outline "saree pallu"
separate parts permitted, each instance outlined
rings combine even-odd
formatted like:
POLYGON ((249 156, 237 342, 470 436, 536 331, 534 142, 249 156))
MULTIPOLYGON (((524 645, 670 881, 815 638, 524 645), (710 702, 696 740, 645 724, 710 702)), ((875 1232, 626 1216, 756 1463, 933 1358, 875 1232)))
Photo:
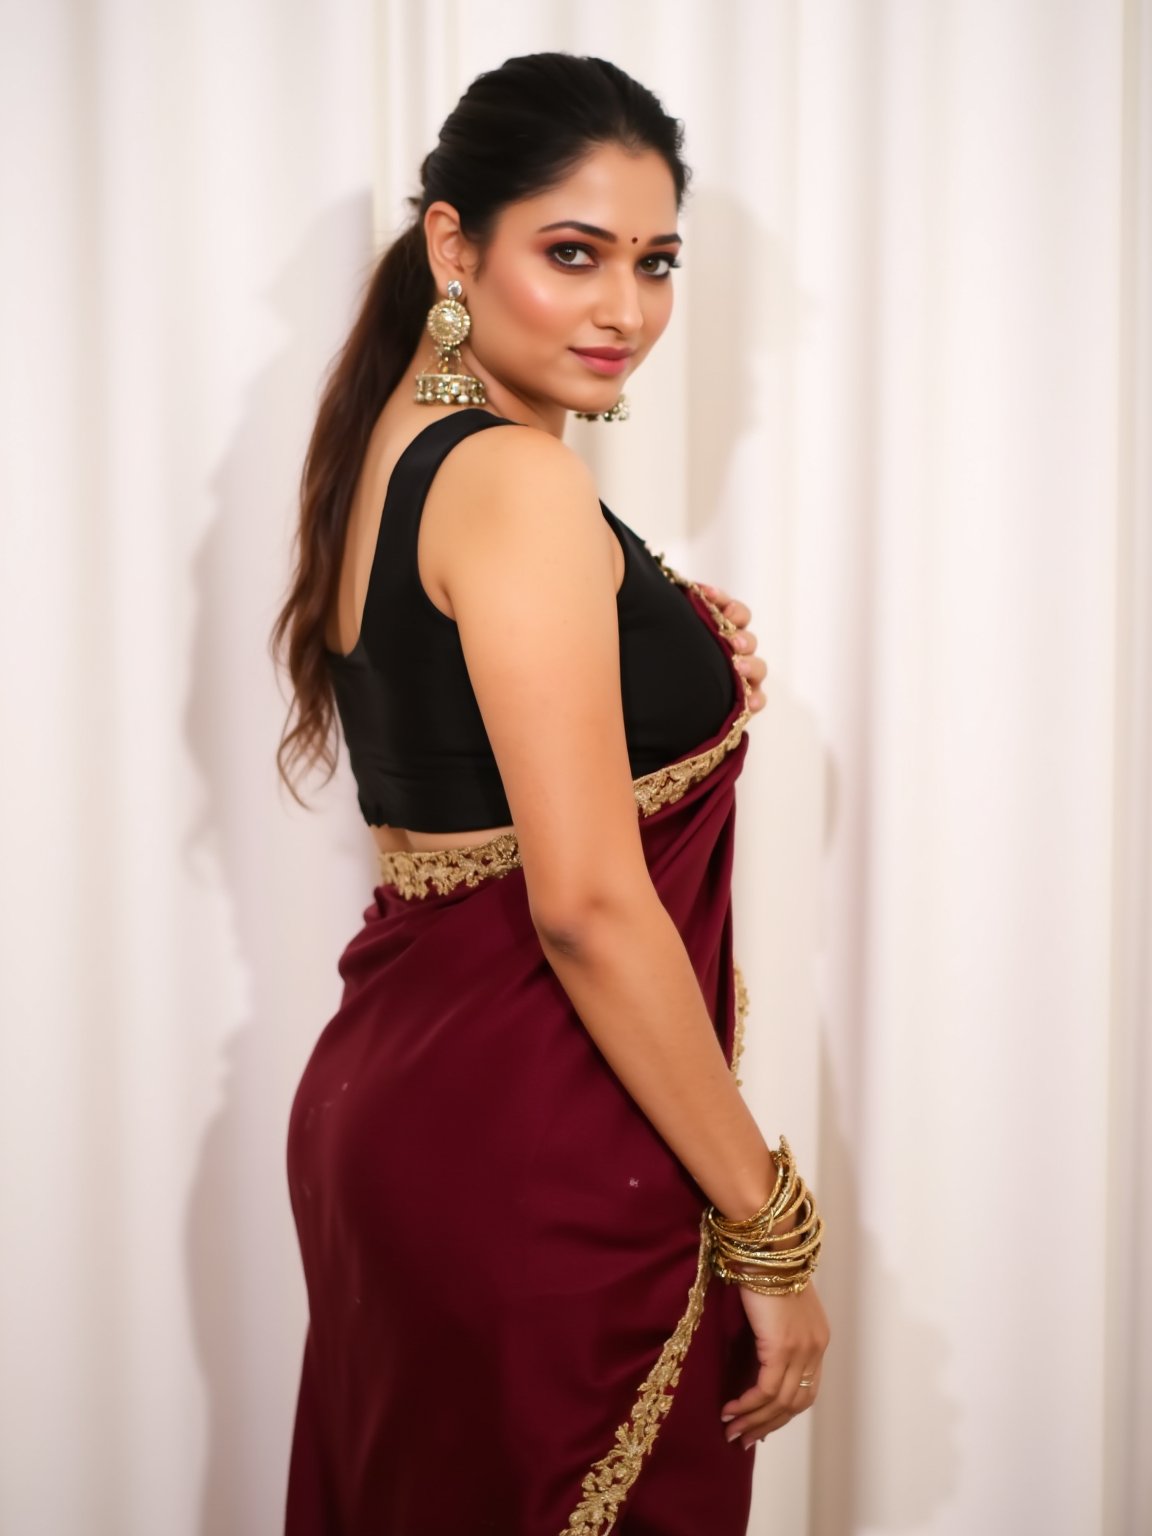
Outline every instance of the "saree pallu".
MULTIPOLYGON (((289 1478, 286 1536, 607 1536, 744 1536, 755 1455, 725 1441, 720 1406, 756 1380, 755 1345, 737 1289, 710 1279, 705 1196, 608 1067, 545 958, 532 922, 514 833, 474 848, 380 856, 381 883, 339 962, 343 1001, 318 1040, 297 1091, 289 1125, 288 1178, 307 1287, 310 1312, 289 1478)), ((644 851, 654 886, 681 934, 726 1058, 733 1067, 744 992, 732 955, 731 877, 736 783, 747 747, 747 684, 738 672, 738 701, 716 735, 683 759, 634 781, 644 851)), ((671 571, 722 645, 732 627, 696 587, 671 571)))

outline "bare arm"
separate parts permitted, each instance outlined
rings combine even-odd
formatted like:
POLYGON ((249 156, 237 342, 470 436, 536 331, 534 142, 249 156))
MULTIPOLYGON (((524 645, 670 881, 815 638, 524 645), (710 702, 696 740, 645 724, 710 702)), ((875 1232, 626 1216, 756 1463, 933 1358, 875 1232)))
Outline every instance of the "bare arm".
POLYGON ((592 480, 578 457, 556 439, 532 429, 503 428, 471 436, 448 456, 429 493, 422 536, 427 561, 451 601, 470 675, 506 791, 520 846, 530 908, 545 953, 585 1026, 624 1086, 717 1208, 732 1217, 749 1216, 766 1200, 775 1176, 771 1154, 729 1071, 683 942, 652 884, 644 858, 624 729, 611 543, 592 480), (562 695, 555 688, 557 672, 565 678, 562 695))

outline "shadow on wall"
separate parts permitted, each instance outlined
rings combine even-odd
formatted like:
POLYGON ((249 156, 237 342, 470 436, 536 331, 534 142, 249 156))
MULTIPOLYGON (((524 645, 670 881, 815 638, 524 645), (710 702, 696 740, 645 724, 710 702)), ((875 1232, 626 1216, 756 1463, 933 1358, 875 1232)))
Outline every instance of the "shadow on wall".
MULTIPOLYGON (((947 1392, 946 1375, 951 1347, 943 1329, 929 1321, 902 1277, 902 1256, 907 1244, 919 1241, 919 1232, 894 1232, 881 1242, 862 1223, 861 1158, 841 1129, 861 1117, 847 1113, 836 1092, 845 1072, 835 1072, 826 1020, 821 1020, 819 1071, 820 1179, 818 1197, 829 1231, 819 1273, 820 1292, 834 1332, 814 1417, 810 1499, 810 1536, 851 1536, 862 1529, 890 1533, 921 1530, 945 1508, 958 1480, 957 1407, 947 1392)), ((867 937, 864 897, 859 893, 853 939, 842 959, 857 1017, 839 1021, 839 1037, 859 1041, 865 1036, 865 945, 867 937)), ((830 850, 837 821, 839 784, 833 757, 824 749, 827 811, 825 849, 830 850)), ((868 849, 860 847, 846 862, 863 871, 868 849)))
POLYGON ((725 496, 725 487, 740 439, 761 425, 761 383, 756 374, 756 360, 795 351, 797 334, 805 322, 804 296, 798 288, 791 262, 779 239, 755 217, 748 205, 724 192, 702 188, 691 198, 691 261, 707 290, 687 306, 687 353, 689 372, 690 451, 687 461, 688 533, 703 533, 725 496))
MULTIPOLYGON (((816 981, 829 871, 835 831, 844 838, 847 818, 836 804, 837 770, 815 715, 778 676, 769 679, 768 702, 749 727, 753 739, 745 774, 759 778, 758 794, 742 783, 738 811, 740 880, 748 850, 757 944, 748 946, 750 1005, 745 1092, 757 1117, 773 1103, 762 1127, 789 1130, 791 1095, 815 1111, 818 1151, 806 1172, 827 1227, 816 1284, 833 1330, 818 1398, 810 1413, 768 1438, 758 1454, 749 1536, 805 1532, 807 1536, 855 1536, 859 1532, 920 1532, 945 1513, 958 1480, 957 1408, 948 1391, 947 1374, 954 1345, 909 1287, 903 1258, 920 1231, 871 1233, 864 1224, 860 1151, 844 1128, 861 1122, 858 1092, 866 1028, 866 907, 862 893, 852 904, 851 932, 836 936, 836 963, 844 979, 836 994, 850 999, 848 1016, 829 1021, 823 1014, 816 981), (815 1039, 798 1044, 793 1031, 812 1031, 815 1039)), ((841 867, 864 870, 869 850, 864 846, 836 856, 841 867)), ((737 908, 737 959, 754 930, 737 908)))
POLYGON ((253 380, 243 414, 212 483, 217 512, 195 560, 198 613, 184 729, 203 782, 203 799, 183 845, 189 865, 215 861, 233 906, 237 946, 250 981, 249 1016, 225 1044, 219 1109, 205 1132, 186 1217, 186 1259, 194 1338, 208 1398, 207 1462, 200 1523, 201 1536, 229 1536, 280 1529, 305 1315, 303 1287, 287 1195, 284 1154, 289 1104, 309 1049, 338 1001, 336 960, 370 894, 369 840, 337 778, 309 818, 278 787, 274 758, 285 709, 267 649, 268 635, 286 583, 299 473, 324 372, 347 330, 350 305, 372 258, 370 196, 365 191, 322 212, 264 297, 286 326, 287 344, 253 380))

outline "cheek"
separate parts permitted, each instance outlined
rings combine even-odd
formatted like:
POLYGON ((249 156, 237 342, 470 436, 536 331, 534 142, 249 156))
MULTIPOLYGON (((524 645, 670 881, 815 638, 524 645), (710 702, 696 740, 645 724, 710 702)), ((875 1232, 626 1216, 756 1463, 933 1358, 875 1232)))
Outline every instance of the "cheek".
POLYGON ((501 274, 496 296, 509 321, 515 326, 542 336, 566 333, 570 327, 576 306, 576 295, 571 291, 576 285, 559 280, 542 263, 532 262, 517 265, 501 274))

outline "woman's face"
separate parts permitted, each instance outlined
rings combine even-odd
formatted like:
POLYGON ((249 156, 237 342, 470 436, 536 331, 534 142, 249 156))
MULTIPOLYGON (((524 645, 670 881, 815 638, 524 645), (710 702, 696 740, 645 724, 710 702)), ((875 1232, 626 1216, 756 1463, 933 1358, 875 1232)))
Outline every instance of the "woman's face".
POLYGON ((597 146, 566 180, 550 190, 507 206, 499 217, 481 261, 474 247, 462 245, 464 302, 472 317, 472 329, 461 350, 464 366, 484 379, 493 408, 523 418, 525 411, 554 429, 566 410, 603 411, 615 404, 629 375, 635 371, 665 329, 673 304, 671 273, 679 247, 675 186, 663 157, 652 151, 632 155, 616 145, 597 146))

